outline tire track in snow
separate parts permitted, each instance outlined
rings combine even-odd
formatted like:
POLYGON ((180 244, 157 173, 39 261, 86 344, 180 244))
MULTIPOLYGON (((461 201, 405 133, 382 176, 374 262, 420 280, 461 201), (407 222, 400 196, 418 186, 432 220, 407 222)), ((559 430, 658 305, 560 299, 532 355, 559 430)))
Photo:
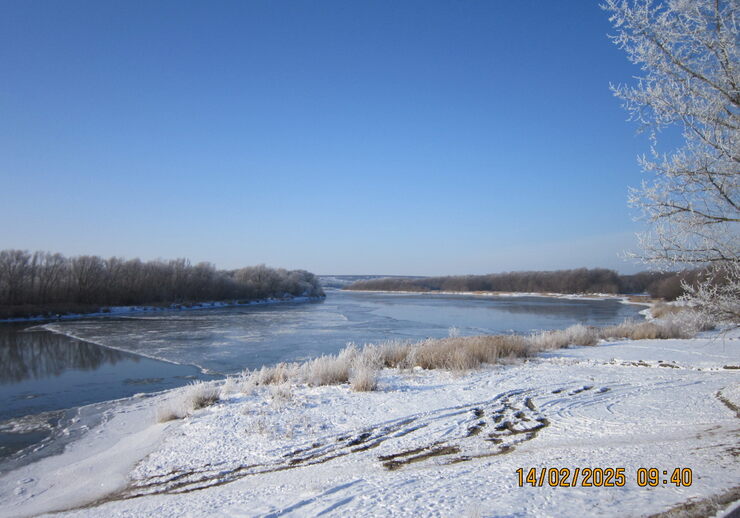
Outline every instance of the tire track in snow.
POLYGON ((372 426, 353 433, 325 437, 286 452, 272 462, 230 465, 206 465, 198 467, 186 467, 133 480, 129 487, 111 499, 126 499, 155 494, 179 494, 221 485, 249 476, 280 471, 327 462, 342 457, 368 451, 386 443, 394 444, 401 441, 404 445, 413 444, 411 448, 399 446, 395 452, 376 457, 384 468, 394 470, 418 463, 438 465, 452 464, 511 452, 518 445, 535 437, 539 431, 550 425, 549 421, 536 406, 531 391, 515 390, 500 394, 487 401, 417 414, 372 426))

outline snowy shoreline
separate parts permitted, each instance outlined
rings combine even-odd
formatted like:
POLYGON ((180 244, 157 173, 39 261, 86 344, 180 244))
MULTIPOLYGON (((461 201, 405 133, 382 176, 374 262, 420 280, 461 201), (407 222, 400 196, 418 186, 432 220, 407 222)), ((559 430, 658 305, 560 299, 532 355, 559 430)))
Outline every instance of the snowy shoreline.
POLYGON ((70 320, 95 317, 126 316, 134 314, 162 312, 172 312, 235 307, 245 307, 259 305, 306 302, 322 300, 326 297, 318 297, 301 296, 288 298, 272 298, 262 299, 241 303, 234 301, 214 301, 195 303, 188 305, 174 303, 168 306, 110 306, 107 311, 103 311, 88 313, 76 313, 63 315, 53 318, 46 316, 37 316, 6 319, 0 319, 0 324, 7 323, 16 323, 45 321, 52 322, 63 320, 70 320))
POLYGON ((550 298, 572 300, 618 300, 625 304, 631 304, 647 306, 652 306, 654 303, 648 300, 642 301, 630 300, 636 295, 622 294, 592 293, 584 294, 572 294, 541 292, 499 292, 477 291, 426 291, 356 290, 339 290, 344 291, 362 293, 398 294, 409 295, 459 295, 489 297, 533 297, 550 298))
POLYGON ((378 392, 352 393, 346 385, 317 387, 291 386, 287 392, 264 386, 249 394, 235 393, 185 419, 157 424, 156 410, 180 394, 177 390, 123 401, 95 431, 68 446, 65 452, 0 476, 0 516, 27 516, 73 508, 62 516, 152 516, 189 514, 195 516, 304 516, 308 515, 397 516, 503 515, 532 516, 640 516, 663 511, 688 500, 705 498, 732 488, 740 473, 736 427, 740 388, 740 331, 703 333, 694 339, 615 341, 592 347, 573 347, 543 353, 528 361, 490 367, 459 376, 446 371, 382 370, 378 392), (624 467, 627 477, 625 487, 518 487, 516 468, 624 467), (693 469, 693 484, 686 488, 664 483, 653 489, 636 485, 636 470, 641 467, 693 469), (97 506, 77 508, 100 499, 110 500, 97 506), (491 433, 501 442, 487 442, 491 433))

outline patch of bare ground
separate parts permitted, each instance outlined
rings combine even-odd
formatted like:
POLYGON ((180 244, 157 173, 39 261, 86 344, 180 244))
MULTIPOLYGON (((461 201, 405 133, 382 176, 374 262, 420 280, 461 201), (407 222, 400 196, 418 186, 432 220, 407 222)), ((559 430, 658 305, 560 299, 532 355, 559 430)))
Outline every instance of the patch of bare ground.
POLYGON ((662 299, 658 299, 648 296, 650 295, 632 295, 625 297, 628 302, 639 304, 652 304, 657 303, 662 299))
POLYGON ((719 400, 721 402, 728 408, 735 413, 737 418, 740 418, 740 408, 731 401, 722 395, 721 392, 716 392, 716 396, 719 400))
MULTIPOLYGON (((740 500, 740 486, 736 486, 721 493, 705 498, 697 500, 692 498, 665 511, 651 515, 647 518, 701 518, 713 516, 740 500)), ((740 518, 740 507, 731 512, 726 518, 740 518)))
POLYGON ((672 362, 665 362, 659 361, 658 363, 658 367, 680 369, 680 366, 679 366, 672 362))
POLYGON ((438 447, 419 448, 383 457, 379 457, 380 460, 388 459, 383 462, 383 466, 389 470, 395 470, 400 468, 405 465, 423 461, 435 457, 460 453, 460 448, 457 446, 440 446, 438 447))

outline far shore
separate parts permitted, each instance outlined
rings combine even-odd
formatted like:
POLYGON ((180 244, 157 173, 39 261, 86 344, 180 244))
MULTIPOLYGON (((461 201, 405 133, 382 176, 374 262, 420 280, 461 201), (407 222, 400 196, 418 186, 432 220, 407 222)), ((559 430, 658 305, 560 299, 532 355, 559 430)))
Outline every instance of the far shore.
POLYGON ((342 288, 340 291, 366 293, 400 294, 415 295, 464 295, 494 297, 538 297, 568 299, 589 300, 610 300, 614 299, 619 300, 625 303, 651 306, 661 300, 642 294, 619 294, 597 293, 579 293, 573 294, 549 292, 517 292, 495 291, 456 291, 434 290, 362 290, 342 288))
POLYGON ((95 317, 125 316, 135 314, 159 312, 168 312, 235 307, 243 307, 247 306, 305 302, 322 300, 326 297, 318 296, 300 296, 294 297, 267 298, 250 301, 210 301, 186 303, 175 303, 167 305, 106 306, 97 311, 52 315, 47 314, 5 319, 0 319, 0 323, 16 323, 70 320, 95 317))

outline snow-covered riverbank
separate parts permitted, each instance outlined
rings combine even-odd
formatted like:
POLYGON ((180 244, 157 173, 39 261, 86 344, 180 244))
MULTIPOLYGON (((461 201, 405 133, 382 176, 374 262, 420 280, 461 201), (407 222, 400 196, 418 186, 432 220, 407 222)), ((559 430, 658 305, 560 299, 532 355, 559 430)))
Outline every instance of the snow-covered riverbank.
POLYGON ((92 317, 111 316, 122 316, 161 312, 186 311, 235 307, 243 307, 284 303, 295 303, 321 300, 325 297, 287 296, 289 297, 260 299, 246 302, 230 301, 213 301, 183 304, 174 303, 168 306, 116 306, 106 307, 104 311, 85 313, 72 313, 60 315, 53 318, 42 315, 27 317, 4 319, 0 319, 0 323, 17 323, 62 320, 73 320, 92 317))
POLYGON ((259 388, 250 395, 236 393, 184 420, 156 423, 156 411, 169 399, 179 397, 176 391, 149 398, 133 398, 109 413, 105 422, 61 454, 21 468, 0 478, 0 516, 25 516, 74 508, 64 516, 432 516, 646 516, 685 502, 720 495, 737 486, 740 479, 738 406, 740 395, 740 332, 711 332, 694 339, 623 341, 551 351, 521 364, 501 365, 459 376, 445 371, 382 371, 378 392, 352 393, 347 386, 259 388), (516 469, 565 468, 588 468, 625 468, 625 487, 561 487, 520 487, 516 469), (637 468, 657 468, 661 475, 658 487, 638 487, 637 468), (676 468, 692 468, 693 478, 688 488, 662 482, 676 468))
POLYGON ((602 293, 566 293, 544 292, 502 292, 480 291, 446 291, 442 290, 428 291, 378 290, 366 290, 352 289, 347 291, 362 293, 375 293, 389 295, 397 294, 400 295, 427 295, 450 296, 450 295, 488 297, 509 297, 513 298, 522 297, 537 297, 572 300, 618 300, 623 303, 628 304, 635 304, 645 306, 652 306, 653 300, 649 296, 640 294, 633 295, 602 293))

